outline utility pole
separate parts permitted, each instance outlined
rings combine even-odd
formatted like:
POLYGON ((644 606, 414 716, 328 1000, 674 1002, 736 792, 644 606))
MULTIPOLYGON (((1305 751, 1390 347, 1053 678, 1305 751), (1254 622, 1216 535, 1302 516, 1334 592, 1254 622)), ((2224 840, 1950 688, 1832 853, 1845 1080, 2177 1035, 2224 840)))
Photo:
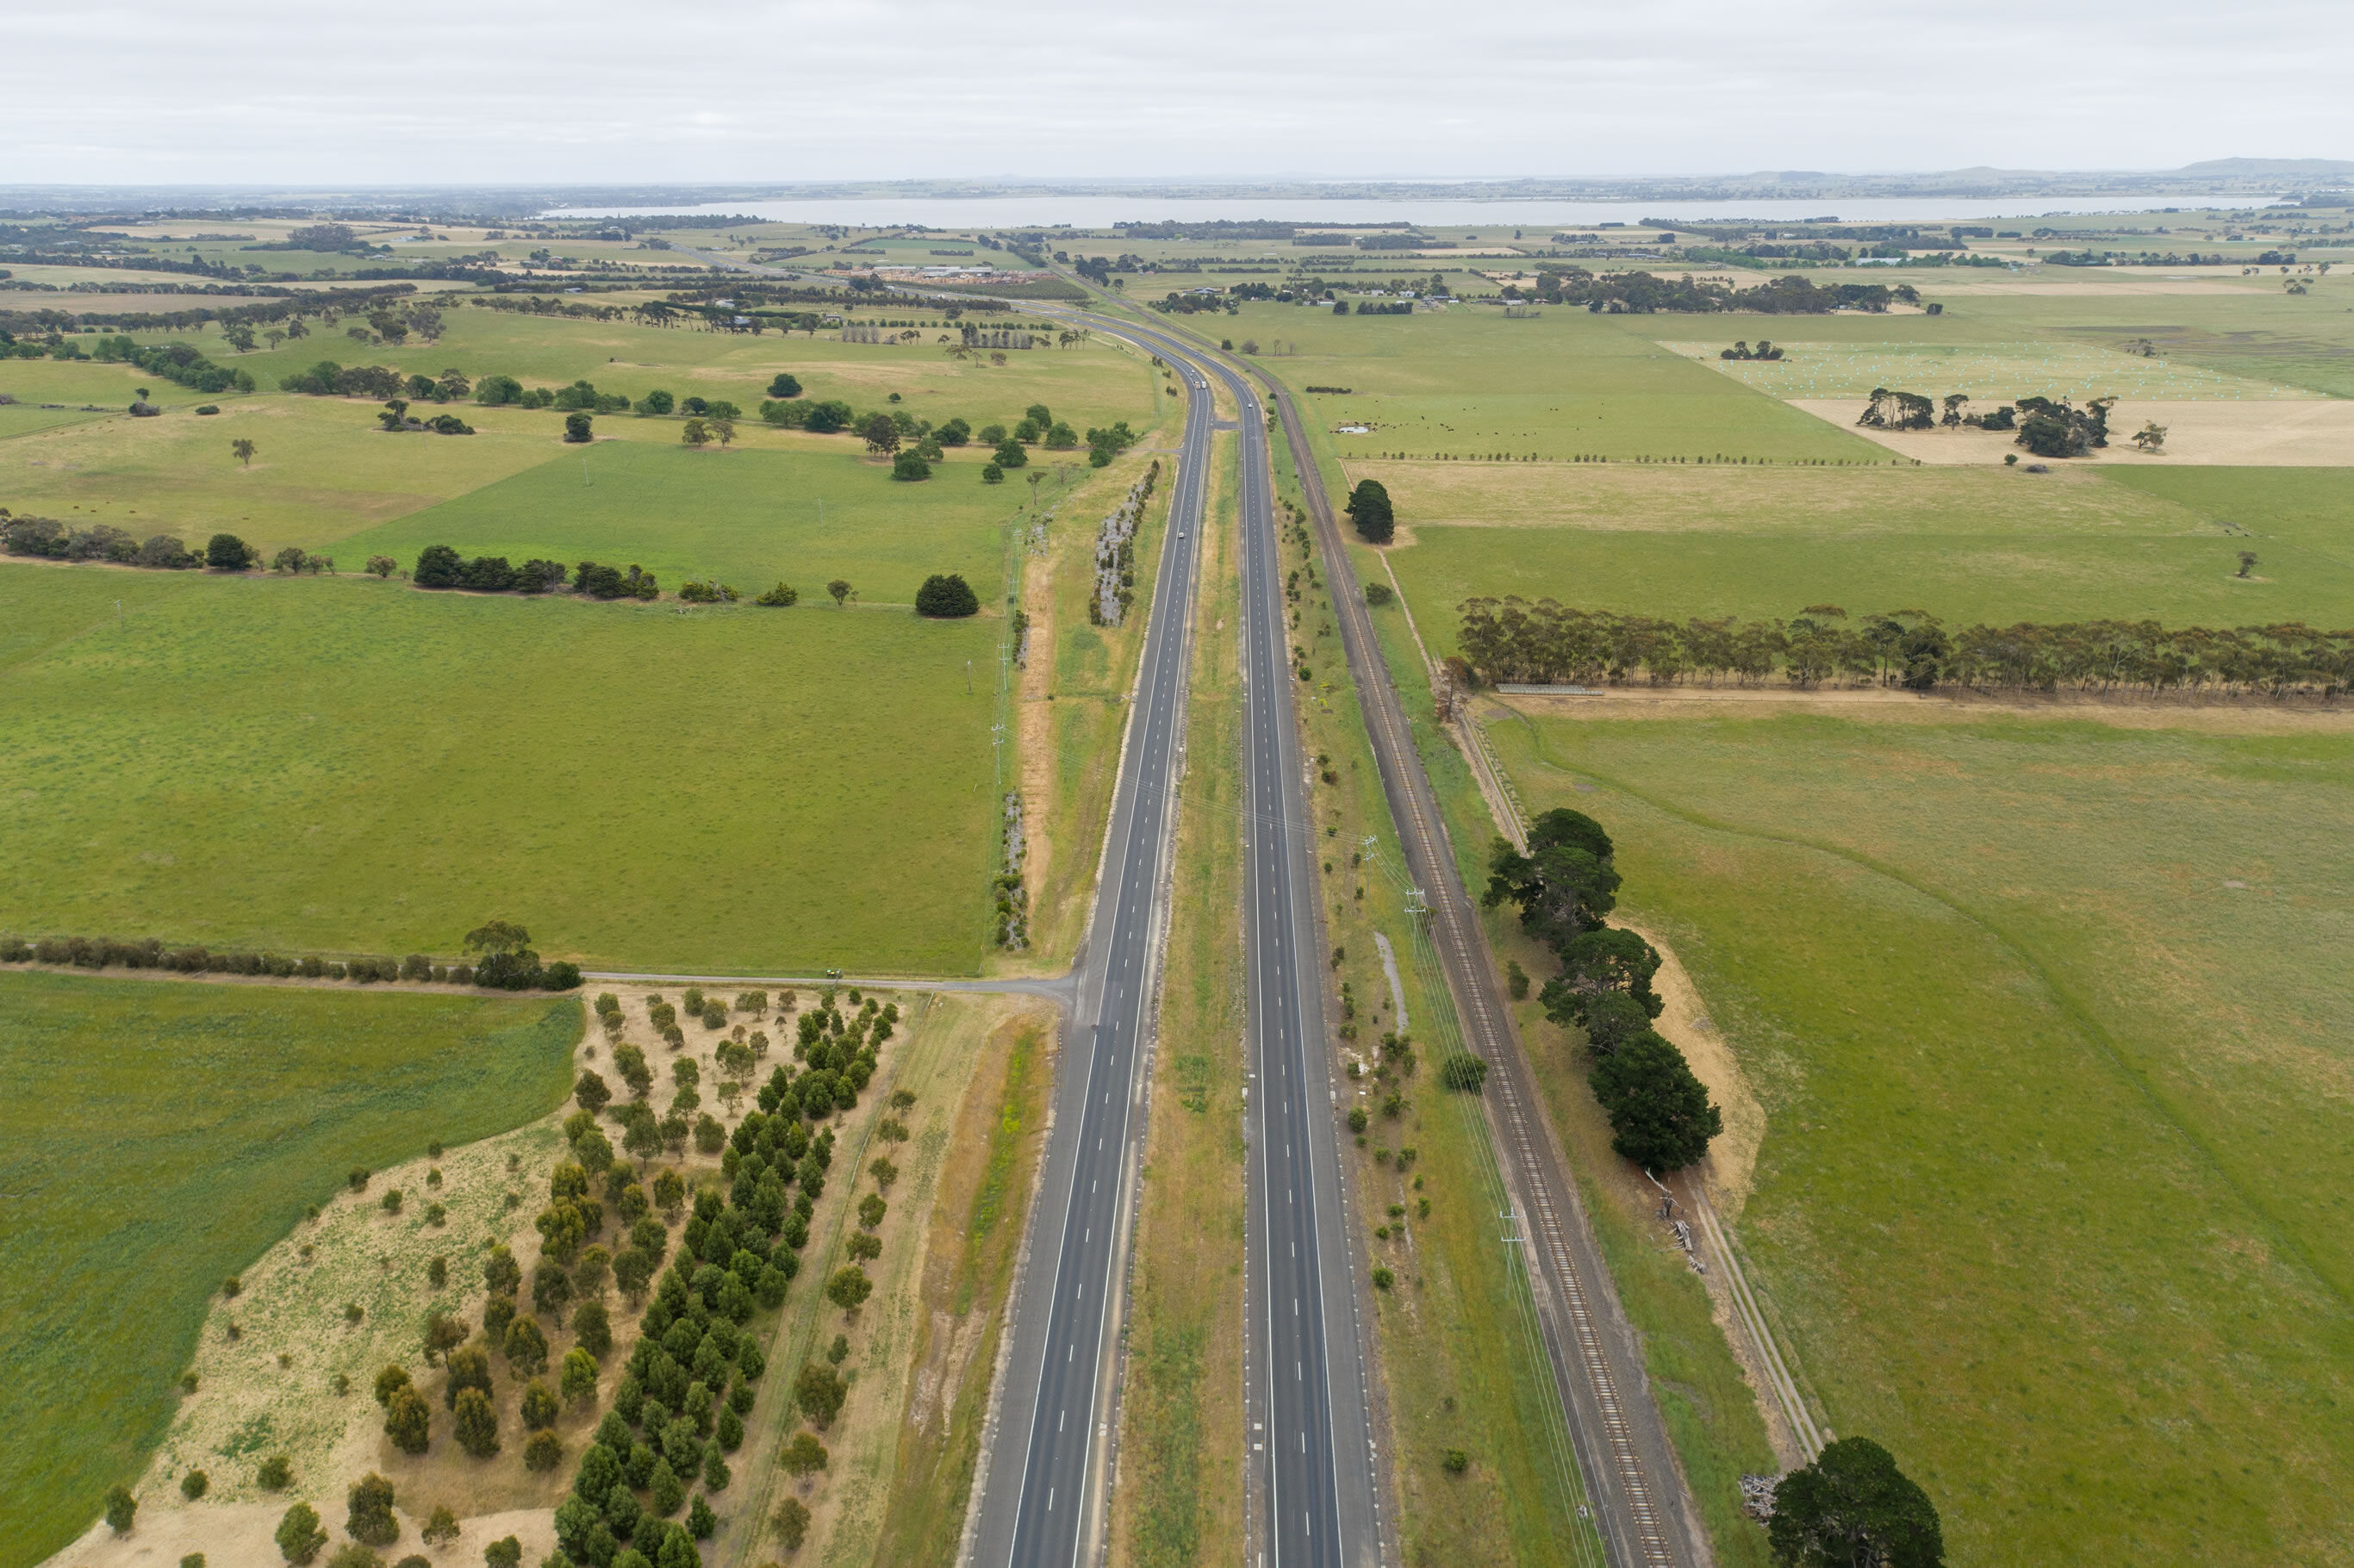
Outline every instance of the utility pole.
POLYGON ((968 686, 968 695, 972 694, 971 675, 971 662, 970 658, 966 662, 966 669, 968 686))

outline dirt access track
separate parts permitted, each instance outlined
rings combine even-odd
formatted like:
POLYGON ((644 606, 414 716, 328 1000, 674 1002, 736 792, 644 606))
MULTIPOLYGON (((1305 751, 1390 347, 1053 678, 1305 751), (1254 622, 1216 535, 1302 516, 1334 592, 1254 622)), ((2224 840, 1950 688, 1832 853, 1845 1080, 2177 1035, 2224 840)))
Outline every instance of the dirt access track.
MULTIPOLYGON (((2110 410, 2111 446, 2065 462, 2166 465, 2295 466, 2354 466, 2354 399, 2313 399, 2253 401, 2125 400, 2110 410), (2143 453, 2130 440, 2147 420, 2168 430, 2162 453, 2143 453)), ((1866 404, 1861 398, 1788 399, 1791 406, 1926 465, 2001 464, 2008 454, 2023 461, 2035 461, 2015 443, 2014 434, 1968 429, 1925 431, 1876 431, 1855 425, 1866 404)))

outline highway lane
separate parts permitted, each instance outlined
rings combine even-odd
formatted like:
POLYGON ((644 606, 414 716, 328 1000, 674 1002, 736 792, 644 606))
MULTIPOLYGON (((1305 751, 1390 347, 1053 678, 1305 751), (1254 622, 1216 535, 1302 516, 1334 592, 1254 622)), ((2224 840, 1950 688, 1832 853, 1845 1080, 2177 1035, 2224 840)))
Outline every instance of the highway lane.
POLYGON ((1171 506, 1088 931, 1083 945, 1073 1022, 1063 1051, 1037 1209, 1021 1275, 994 1425, 986 1441, 970 1559, 976 1564, 1055 1568, 1094 1559, 1103 1536, 1107 1446, 1117 1377, 1117 1348, 1142 1107, 1176 780, 1182 769, 1186 674, 1212 422, 1208 383, 1188 366, 1189 418, 1171 483, 1171 506))

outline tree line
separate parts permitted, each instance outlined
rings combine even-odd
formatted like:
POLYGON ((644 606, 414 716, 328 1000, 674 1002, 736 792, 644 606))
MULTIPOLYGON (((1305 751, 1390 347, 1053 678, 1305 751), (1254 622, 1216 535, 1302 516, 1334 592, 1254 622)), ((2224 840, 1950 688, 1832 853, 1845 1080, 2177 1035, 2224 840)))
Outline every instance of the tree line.
POLYGON ((1551 304, 1582 305, 1597 313, 1694 313, 1743 312, 1759 313, 1821 314, 1845 309, 1883 313, 1893 302, 1916 302, 1918 291, 1910 284, 1846 283, 1819 284, 1803 276, 1787 275, 1743 290, 1720 281, 1684 276, 1671 281, 1643 271, 1593 273, 1578 268, 1560 269, 1540 266, 1536 281, 1526 290, 1509 284, 1502 291, 1504 299, 1530 298, 1551 304))
POLYGON ((1650 1027, 1665 1006, 1650 984, 1663 960, 1640 935, 1606 924, 1621 884, 1611 838, 1595 819, 1569 809, 1556 809, 1541 814, 1531 826, 1525 854, 1500 837, 1492 842, 1483 907, 1517 904, 1523 929, 1553 951, 1561 968, 1541 992, 1547 1017, 1559 1025, 1582 1029, 1591 1052, 1590 1086, 1609 1120, 1615 1151, 1654 1173, 1694 1164, 1722 1128, 1722 1117, 1678 1048, 1650 1027))
POLYGON ((1565 608, 1549 599, 1532 603, 1511 596, 1467 599, 1459 607, 1460 675, 1486 683, 1676 684, 1690 680, 1756 685, 1778 673, 1793 686, 1808 687, 1842 677, 1862 683, 1929 690, 1941 685, 2051 692, 2215 691, 2229 694, 2338 696, 2354 683, 2354 630, 2321 630, 2298 621, 2235 628, 2166 628, 2153 620, 1979 625, 1951 630, 1926 611, 1904 609, 1851 619, 1838 606, 1818 605, 1789 620, 1690 619, 1685 620, 1565 608))
POLYGON ((495 989, 563 991, 577 989, 581 981, 578 967, 567 960, 543 965, 522 927, 494 922, 467 936, 464 949, 468 959, 447 965, 419 952, 405 957, 352 956, 337 959, 250 950, 213 951, 200 945, 171 948, 154 938, 134 941, 78 936, 37 938, 0 937, 0 962, 45 964, 99 969, 111 967, 191 974, 338 980, 362 983, 398 981, 488 986, 495 989))

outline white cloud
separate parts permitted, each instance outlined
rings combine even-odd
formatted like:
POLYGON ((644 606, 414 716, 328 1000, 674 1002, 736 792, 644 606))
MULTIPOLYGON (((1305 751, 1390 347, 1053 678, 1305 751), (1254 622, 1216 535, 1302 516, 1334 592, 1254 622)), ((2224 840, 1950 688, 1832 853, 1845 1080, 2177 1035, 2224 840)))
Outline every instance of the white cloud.
POLYGON ((1225 0, 1148 11, 1045 0, 847 5, 729 0, 672 8, 578 0, 557 7, 495 0, 452 11, 397 11, 272 0, 215 0, 203 7, 16 1, 6 16, 12 138, 0 152, 0 182, 735 182, 1024 174, 1037 176, 1628 175, 1783 168, 2162 167, 2219 155, 2349 155, 2343 67, 2354 55, 2354 7, 2277 0, 2223 10, 2171 0, 2117 5, 1892 7, 1701 0, 1671 6, 1594 4, 1466 12, 1382 0, 1344 7, 1225 0))

